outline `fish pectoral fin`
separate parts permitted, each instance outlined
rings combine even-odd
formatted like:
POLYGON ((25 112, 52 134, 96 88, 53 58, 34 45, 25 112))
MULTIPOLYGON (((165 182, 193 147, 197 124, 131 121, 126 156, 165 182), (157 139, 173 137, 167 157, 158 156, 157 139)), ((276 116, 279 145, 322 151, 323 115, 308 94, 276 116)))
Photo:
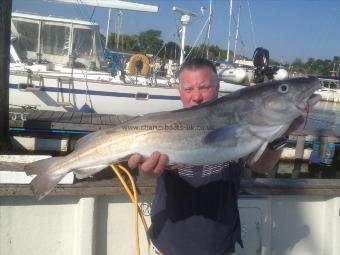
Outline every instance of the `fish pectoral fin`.
POLYGON ((261 156, 267 147, 268 145, 268 141, 264 142, 252 157, 251 156, 250 162, 252 162, 252 163, 257 161, 261 156))
POLYGON ((75 174, 76 178, 81 179, 86 178, 102 170, 107 167, 109 166, 107 165, 99 165, 95 166, 92 166, 84 168, 77 169, 73 170, 74 174, 75 174))
POLYGON ((219 143, 222 141, 229 139, 235 139, 235 138, 237 127, 236 125, 231 125, 233 126, 228 126, 215 129, 210 132, 203 138, 203 142, 207 144, 210 144, 219 143))

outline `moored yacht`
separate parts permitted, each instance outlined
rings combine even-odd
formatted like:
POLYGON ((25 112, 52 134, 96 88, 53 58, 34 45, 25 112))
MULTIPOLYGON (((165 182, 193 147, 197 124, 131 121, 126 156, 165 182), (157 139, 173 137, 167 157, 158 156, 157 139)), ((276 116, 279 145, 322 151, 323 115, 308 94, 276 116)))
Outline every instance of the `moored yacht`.
MULTIPOLYGON (((19 107, 34 108, 42 110, 67 111, 89 111, 107 114, 119 114, 138 115, 151 112, 176 109, 181 107, 177 87, 170 84, 169 79, 164 78, 160 79, 151 73, 144 73, 136 72, 130 75, 127 63, 131 55, 121 54, 115 57, 116 62, 108 64, 108 59, 104 55, 104 48, 101 42, 99 28, 97 24, 85 21, 19 13, 12 13, 12 20, 10 82, 10 107, 19 107), (114 64, 115 72, 111 72, 114 64)), ((140 60, 142 65, 149 65, 142 57, 131 56, 140 60)))

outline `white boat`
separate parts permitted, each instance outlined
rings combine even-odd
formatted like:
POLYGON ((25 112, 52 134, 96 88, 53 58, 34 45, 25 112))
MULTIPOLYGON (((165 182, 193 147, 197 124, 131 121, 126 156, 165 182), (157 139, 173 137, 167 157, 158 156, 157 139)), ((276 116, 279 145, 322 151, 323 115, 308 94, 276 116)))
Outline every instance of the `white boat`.
POLYGON ((320 79, 322 86, 322 88, 316 91, 316 93, 321 95, 323 101, 328 101, 333 102, 340 103, 340 80, 336 78, 328 77, 322 77, 318 78, 320 79))
POLYGON ((253 61, 247 60, 236 60, 235 63, 225 62, 220 62, 216 63, 218 76, 220 80, 220 92, 223 94, 230 93, 248 86, 254 85, 257 83, 269 80, 283 80, 288 78, 288 72, 284 68, 280 67, 273 66, 269 66, 269 54, 268 50, 261 48, 257 48, 254 53, 253 61))
POLYGON ((108 70, 107 60, 104 56, 104 50, 100 40, 99 25, 84 21, 19 13, 12 13, 11 57, 9 97, 10 107, 21 107, 34 108, 42 110, 67 111, 90 111, 107 114, 119 114, 138 115, 150 112, 179 109, 181 104, 176 86, 172 86, 168 79, 156 79, 153 75, 146 76, 125 74, 125 79, 121 79, 123 70, 119 71, 116 76, 111 76, 108 70))

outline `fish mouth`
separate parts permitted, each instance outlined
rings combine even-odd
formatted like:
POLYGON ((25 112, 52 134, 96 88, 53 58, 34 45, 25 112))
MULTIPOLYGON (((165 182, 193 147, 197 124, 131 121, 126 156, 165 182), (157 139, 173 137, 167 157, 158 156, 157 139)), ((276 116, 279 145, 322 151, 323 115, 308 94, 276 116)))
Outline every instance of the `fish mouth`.
POLYGON ((311 108, 317 103, 321 100, 321 95, 317 94, 312 94, 311 96, 303 100, 297 105, 296 106, 301 112, 301 113, 310 111, 310 107, 311 108))
POLYGON ((310 83, 310 85, 308 89, 302 94, 298 97, 297 98, 297 102, 296 107, 302 112, 308 112, 315 104, 321 100, 321 96, 317 94, 314 94, 314 92, 322 87, 320 79, 316 77, 312 76, 309 76, 305 78, 305 82, 310 83), (309 97, 307 96, 310 95, 309 97))

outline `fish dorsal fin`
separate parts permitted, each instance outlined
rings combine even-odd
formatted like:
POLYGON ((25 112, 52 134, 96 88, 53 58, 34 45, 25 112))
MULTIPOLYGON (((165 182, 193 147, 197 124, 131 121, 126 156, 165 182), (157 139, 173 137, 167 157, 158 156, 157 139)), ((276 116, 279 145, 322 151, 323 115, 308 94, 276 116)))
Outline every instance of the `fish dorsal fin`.
POLYGON ((215 129, 211 131, 204 137, 203 142, 207 144, 211 144, 220 143, 221 141, 225 141, 227 139, 231 139, 235 137, 237 128, 237 125, 231 125, 227 126, 215 129))

